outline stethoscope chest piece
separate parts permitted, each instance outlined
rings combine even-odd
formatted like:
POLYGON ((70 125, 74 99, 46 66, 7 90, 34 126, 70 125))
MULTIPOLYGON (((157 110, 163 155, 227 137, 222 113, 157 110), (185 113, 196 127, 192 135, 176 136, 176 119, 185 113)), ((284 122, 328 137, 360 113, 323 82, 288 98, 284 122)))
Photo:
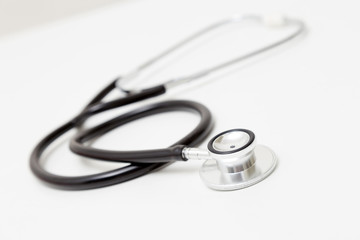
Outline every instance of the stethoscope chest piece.
POLYGON ((263 180, 273 172, 276 166, 277 158, 273 151, 266 146, 256 145, 255 136, 252 131, 244 129, 233 129, 221 133, 212 138, 208 144, 208 148, 211 158, 211 159, 205 161, 200 170, 200 175, 204 183, 210 188, 217 190, 235 190, 245 188, 253 185, 263 180))

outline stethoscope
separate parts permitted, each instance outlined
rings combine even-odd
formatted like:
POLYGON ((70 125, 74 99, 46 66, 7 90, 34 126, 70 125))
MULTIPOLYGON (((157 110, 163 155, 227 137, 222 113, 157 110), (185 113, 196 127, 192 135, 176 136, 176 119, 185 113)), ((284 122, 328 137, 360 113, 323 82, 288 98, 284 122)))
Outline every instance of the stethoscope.
POLYGON ((39 142, 33 151, 30 158, 30 167, 34 174, 42 180, 52 186, 63 189, 76 190, 98 188, 120 183, 139 177, 177 161, 200 160, 205 160, 200 170, 200 175, 205 184, 212 189, 221 190, 232 190, 244 188, 260 182, 272 173, 276 166, 277 158, 273 151, 265 146, 257 145, 255 135, 252 131, 245 129, 232 129, 216 135, 209 142, 205 151, 194 147, 200 143, 210 134, 213 124, 210 111, 203 105, 194 101, 177 100, 152 103, 128 112, 91 128, 84 129, 80 128, 86 120, 99 113, 163 94, 172 88, 205 76, 211 73, 267 51, 290 41, 303 33, 305 29, 304 23, 300 20, 281 17, 266 17, 254 15, 236 16, 216 23, 194 34, 150 60, 146 62, 124 77, 118 77, 98 93, 78 115, 52 132, 39 142), (281 27, 296 26, 289 35, 266 46, 236 58, 191 75, 175 78, 156 86, 144 89, 124 89, 124 83, 131 81, 140 73, 161 59, 201 36, 228 24, 248 21, 263 24, 272 27, 281 27), (200 120, 196 127, 184 137, 167 148, 135 151, 116 151, 94 148, 89 142, 98 138, 110 131, 132 121, 151 115, 171 111, 187 111, 194 112, 200 116, 200 120), (130 163, 126 166, 105 172, 89 175, 72 177, 53 174, 44 169, 40 162, 43 153, 54 141, 73 128, 78 128, 77 132, 70 142, 70 150, 79 155, 98 160, 130 163), (113 89, 120 89, 125 95, 110 101, 103 100, 113 89))

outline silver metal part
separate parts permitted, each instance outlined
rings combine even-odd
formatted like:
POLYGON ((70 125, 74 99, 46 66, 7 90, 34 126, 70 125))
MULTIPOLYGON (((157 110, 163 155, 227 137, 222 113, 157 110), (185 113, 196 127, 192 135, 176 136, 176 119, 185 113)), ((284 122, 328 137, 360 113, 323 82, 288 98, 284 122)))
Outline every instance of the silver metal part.
POLYGON ((270 175, 274 171, 277 162, 277 158, 273 151, 266 147, 259 144, 242 159, 242 164, 239 165, 239 162, 233 161, 232 164, 235 163, 235 167, 231 168, 231 161, 227 161, 227 166, 222 159, 212 159, 205 161, 200 170, 200 175, 204 183, 210 188, 217 190, 233 190, 245 188, 255 184, 261 181, 270 175))
POLYGON ((244 129, 232 129, 219 134, 210 140, 208 147, 208 151, 196 148, 184 147, 182 154, 183 158, 190 160, 205 160, 200 170, 200 175, 204 183, 210 188, 217 190, 233 190, 245 188, 255 184, 263 180, 273 172, 277 163, 277 157, 268 147, 256 144, 256 139, 255 135, 252 131, 244 129))
POLYGON ((195 148, 185 147, 182 152, 183 159, 184 158, 188 160, 208 160, 212 159, 208 151, 203 150, 201 149, 195 148))
POLYGON ((247 15, 242 16, 235 16, 215 23, 199 31, 185 39, 151 59, 144 63, 128 74, 119 79, 116 83, 117 87, 123 91, 138 91, 138 89, 124 89, 122 84, 136 78, 141 72, 150 67, 162 59, 183 47, 198 38, 214 30, 229 24, 247 21, 258 23, 268 27, 275 27, 277 28, 287 26, 295 26, 294 31, 287 36, 272 43, 235 58, 189 75, 177 77, 168 80, 163 83, 167 90, 177 86, 203 77, 221 69, 242 61, 270 50, 286 43, 290 41, 303 33, 305 29, 305 25, 301 20, 288 18, 281 16, 269 16, 247 15))
POLYGON ((249 134, 245 132, 239 131, 233 131, 226 133, 216 138, 212 145, 214 149, 221 152, 225 152, 239 149, 243 147, 249 142, 250 138, 249 134))

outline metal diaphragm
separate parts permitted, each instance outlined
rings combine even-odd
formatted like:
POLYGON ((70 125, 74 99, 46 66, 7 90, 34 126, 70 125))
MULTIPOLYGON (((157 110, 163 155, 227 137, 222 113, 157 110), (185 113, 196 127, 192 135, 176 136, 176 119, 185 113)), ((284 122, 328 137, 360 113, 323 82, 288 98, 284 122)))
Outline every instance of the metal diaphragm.
POLYGON ((255 136, 252 131, 245 129, 233 129, 221 133, 212 138, 209 142, 208 147, 211 159, 205 161, 200 170, 200 175, 205 184, 209 187, 216 190, 233 190, 245 188, 255 184, 263 180, 273 172, 276 166, 277 158, 273 151, 266 146, 256 145, 255 136))

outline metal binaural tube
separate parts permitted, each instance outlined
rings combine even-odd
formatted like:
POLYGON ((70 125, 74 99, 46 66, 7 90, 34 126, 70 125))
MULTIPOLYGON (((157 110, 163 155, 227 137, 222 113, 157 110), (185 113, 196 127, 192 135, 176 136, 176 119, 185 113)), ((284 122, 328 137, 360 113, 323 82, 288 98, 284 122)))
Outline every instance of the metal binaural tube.
POLYGON ((253 50, 247 53, 209 67, 205 68, 193 73, 181 76, 174 77, 163 82, 162 84, 167 90, 186 83, 199 79, 219 70, 266 52, 291 41, 305 32, 306 27, 304 22, 298 19, 294 19, 280 16, 244 15, 242 16, 235 16, 215 22, 211 25, 204 28, 195 33, 162 52, 158 55, 145 62, 126 75, 122 77, 122 80, 116 82, 116 86, 123 91, 135 91, 138 89, 130 89, 124 88, 123 84, 125 84, 138 77, 138 75, 164 58, 170 55, 197 39, 213 31, 229 24, 245 22, 253 22, 264 25, 265 27, 274 28, 290 26, 294 26, 294 30, 286 36, 279 39, 271 43, 253 50))

